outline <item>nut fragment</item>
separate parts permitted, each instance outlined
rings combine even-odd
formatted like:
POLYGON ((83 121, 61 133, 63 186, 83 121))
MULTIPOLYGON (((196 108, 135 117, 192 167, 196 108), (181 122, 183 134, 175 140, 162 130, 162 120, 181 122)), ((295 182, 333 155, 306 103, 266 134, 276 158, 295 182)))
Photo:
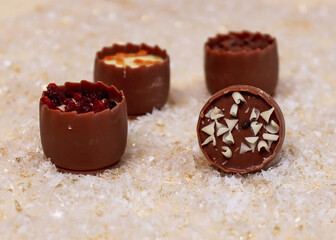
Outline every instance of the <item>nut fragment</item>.
POLYGON ((251 148, 246 145, 245 143, 241 142, 240 150, 240 154, 243 154, 249 151, 251 151, 251 148))
POLYGON ((254 121, 258 120, 260 113, 260 111, 258 109, 254 108, 253 108, 251 112, 250 119, 249 117, 250 121, 254 121))
POLYGON ((268 153, 270 150, 270 149, 267 143, 265 142, 267 141, 262 140, 260 141, 259 142, 257 146, 258 152, 260 152, 263 147, 268 153))
POLYGON ((256 122, 252 122, 251 125, 252 130, 255 136, 256 134, 257 136, 257 134, 263 125, 260 123, 256 122))
POLYGON ((236 104, 234 104, 231 106, 230 113, 233 117, 237 117, 238 107, 238 105, 236 104))
POLYGON ((272 134, 278 133, 279 129, 279 125, 273 120, 271 120, 270 124, 266 125, 265 129, 266 127, 266 130, 270 133, 274 133, 272 134))
POLYGON ((225 151, 221 153, 227 158, 231 158, 232 156, 232 152, 230 148, 226 146, 224 146, 221 148, 225 151))
POLYGON ((272 107, 272 108, 268 110, 263 112, 260 114, 263 119, 268 123, 269 121, 270 116, 271 116, 274 110, 274 107, 272 107))
POLYGON ((231 132, 229 132, 223 135, 223 141, 225 144, 229 144, 230 145, 234 144, 234 140, 233 136, 231 132))
POLYGON ((245 98, 241 95, 242 94, 238 92, 234 92, 233 91, 232 96, 236 104, 240 104, 240 102, 246 102, 245 98))
POLYGON ((225 119, 227 118, 224 119, 227 125, 230 130, 231 131, 235 126, 238 122, 238 119, 225 119))
POLYGON ((270 134, 264 133, 263 135, 263 139, 271 141, 277 141, 279 137, 279 136, 274 134, 270 134))

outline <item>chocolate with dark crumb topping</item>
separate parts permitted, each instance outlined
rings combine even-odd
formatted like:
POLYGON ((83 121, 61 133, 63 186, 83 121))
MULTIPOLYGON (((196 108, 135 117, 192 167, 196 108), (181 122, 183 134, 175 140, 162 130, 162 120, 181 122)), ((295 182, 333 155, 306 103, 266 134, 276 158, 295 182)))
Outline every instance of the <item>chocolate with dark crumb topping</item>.
POLYGON ((268 35, 262 35, 259 33, 253 35, 247 32, 244 32, 240 34, 236 33, 232 33, 227 35, 223 35, 223 36, 217 39, 217 41, 211 42, 209 45, 211 49, 219 51, 229 51, 233 52, 248 51, 252 51, 258 49, 263 49, 270 45, 271 44, 273 44, 275 40, 268 35))
POLYGON ((204 64, 206 83, 209 90, 212 94, 226 87, 239 84, 250 85, 257 87, 272 95, 275 93, 275 89, 278 81, 278 59, 276 39, 267 34, 245 32, 230 32, 226 34, 219 34, 213 38, 209 38, 205 44, 204 64))

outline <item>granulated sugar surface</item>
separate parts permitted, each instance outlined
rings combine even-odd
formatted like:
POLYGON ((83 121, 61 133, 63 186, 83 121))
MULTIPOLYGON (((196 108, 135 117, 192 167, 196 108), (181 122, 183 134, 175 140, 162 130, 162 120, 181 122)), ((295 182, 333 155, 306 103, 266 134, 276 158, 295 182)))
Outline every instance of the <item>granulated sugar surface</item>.
POLYGON ((0 61, 0 239, 240 239, 336 239, 336 99, 335 41, 336 3, 332 1, 247 1, 187 1, 116 1, 96 0, 69 1, 61 0, 37 8, 31 13, 1 20, 0 61), (140 43, 157 44, 167 50, 171 58, 171 89, 168 104, 160 111, 129 121, 129 134, 126 152, 117 166, 97 176, 60 174, 44 155, 41 148, 38 119, 38 103, 42 91, 49 82, 61 84, 67 81, 92 80, 94 53, 103 46, 126 41, 140 43), (280 80, 275 98, 281 107, 286 119, 286 137, 278 162, 268 170, 242 176, 223 173, 209 164, 199 149, 195 129, 199 111, 210 96, 205 87, 203 72, 203 44, 207 38, 219 32, 244 29, 269 33, 278 39, 280 60, 280 80))

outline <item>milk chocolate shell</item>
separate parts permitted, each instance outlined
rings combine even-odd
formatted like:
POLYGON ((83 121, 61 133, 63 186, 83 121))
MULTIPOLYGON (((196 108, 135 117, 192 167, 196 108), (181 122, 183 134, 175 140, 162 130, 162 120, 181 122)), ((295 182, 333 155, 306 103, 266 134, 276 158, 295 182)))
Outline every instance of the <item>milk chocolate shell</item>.
POLYGON ((259 88, 272 95, 274 95, 278 80, 278 71, 279 67, 278 61, 277 44, 276 39, 267 34, 245 32, 230 32, 227 34, 219 34, 213 38, 209 38, 205 44, 204 60, 205 76, 207 87, 211 94, 213 94, 226 87, 233 85, 251 85, 259 88))
POLYGON ((169 90, 170 80, 169 57, 165 50, 160 49, 158 46, 152 47, 145 44, 137 45, 129 43, 125 45, 114 44, 110 47, 105 47, 96 53, 94 68, 94 82, 102 81, 108 85, 114 85, 119 89, 123 90, 127 100, 128 116, 137 116, 152 112, 153 108, 161 109, 167 101, 169 90), (158 56, 162 58, 163 62, 147 66, 140 66, 136 68, 132 68, 128 66, 118 67, 114 65, 109 65, 104 62, 102 58, 119 53, 136 53, 141 50, 146 50, 150 54, 158 56))
MULTIPOLYGON (((82 81, 79 83, 72 83, 68 82, 58 87, 64 92, 77 92, 86 93, 100 91, 108 95, 109 98, 117 103, 112 109, 106 109, 99 112, 92 111, 84 113, 77 113, 76 111, 66 112, 56 109, 52 109, 40 100, 39 110, 40 126, 40 133, 43 150, 46 156, 62 171, 77 173, 94 173, 102 171, 118 162, 123 154, 125 150, 127 138, 127 109, 126 100, 122 91, 120 91, 113 86, 110 87, 102 83, 93 83, 86 81, 82 81)), ((44 91, 41 99, 49 93, 44 91)))
POLYGON ((197 133, 200 148, 208 160, 214 165, 226 172, 243 174, 256 171, 261 169, 268 165, 279 153, 285 137, 285 123, 283 115, 278 105, 271 96, 260 89, 246 85, 236 85, 221 90, 212 96, 201 110, 197 126, 197 133))

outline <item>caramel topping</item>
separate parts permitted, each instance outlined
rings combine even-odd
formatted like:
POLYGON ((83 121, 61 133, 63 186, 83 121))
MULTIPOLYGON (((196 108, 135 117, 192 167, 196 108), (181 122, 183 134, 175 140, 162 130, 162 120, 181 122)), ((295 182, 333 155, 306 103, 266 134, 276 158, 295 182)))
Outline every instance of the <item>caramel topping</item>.
POLYGON ((150 65, 158 62, 159 61, 144 60, 138 59, 134 59, 136 60, 132 61, 140 66, 145 65, 150 65))
POLYGON ((106 56, 102 59, 106 64, 110 64, 115 65, 118 67, 123 67, 127 65, 128 66, 135 68, 135 67, 144 66, 148 66, 154 64, 159 63, 163 61, 163 59, 158 56, 147 54, 149 53, 145 50, 141 50, 136 53, 127 53, 119 52, 114 55, 106 56))

